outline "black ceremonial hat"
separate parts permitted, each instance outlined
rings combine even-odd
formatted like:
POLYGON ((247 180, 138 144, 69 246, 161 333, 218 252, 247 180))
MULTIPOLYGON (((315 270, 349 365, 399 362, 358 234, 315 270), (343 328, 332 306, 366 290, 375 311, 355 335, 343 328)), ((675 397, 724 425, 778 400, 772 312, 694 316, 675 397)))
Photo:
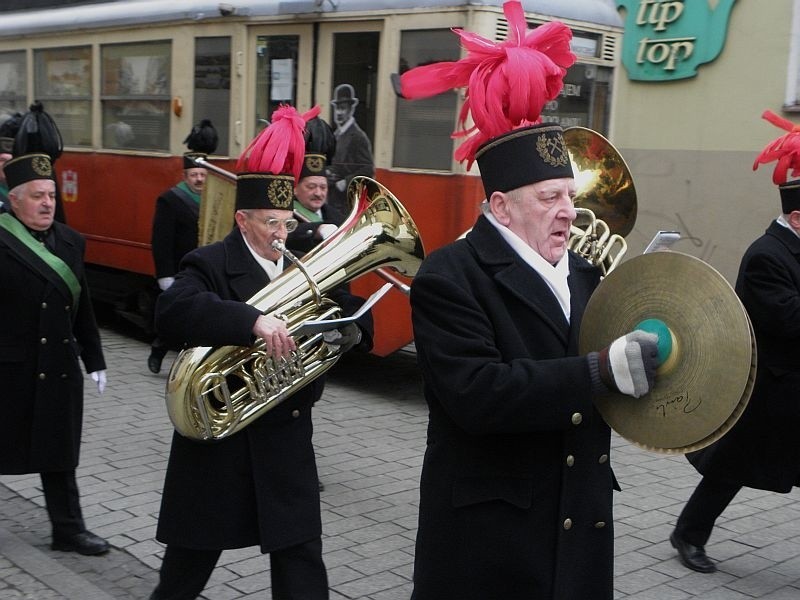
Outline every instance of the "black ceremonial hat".
POLYGON ((332 162, 336 147, 336 139, 333 130, 329 124, 318 116, 308 122, 304 133, 305 143, 305 153, 300 178, 311 176, 325 176, 325 169, 332 162))
POLYGON ((10 116, 0 124, 0 153, 13 154, 13 150, 15 138, 18 132, 23 115, 18 112, 10 116))
POLYGON ((218 135, 216 130, 211 121, 207 119, 202 119, 198 124, 194 125, 191 131, 184 141, 190 151, 183 154, 184 159, 183 166, 184 169, 197 168, 201 166, 194 162, 194 159, 205 159, 208 154, 212 154, 216 150, 218 143, 218 135))
POLYGON ((268 209, 291 210, 293 205, 293 193, 295 182, 300 177, 305 149, 304 130, 307 122, 317 116, 320 110, 318 106, 301 115, 293 106, 281 105, 273 114, 272 122, 253 139, 237 161, 236 210, 251 209, 268 209))
POLYGON ((788 214, 794 211, 800 210, 800 180, 794 180, 785 183, 779 186, 782 210, 782 214, 788 214))
POLYGON ((573 178, 573 173, 569 155, 563 136, 563 130, 559 125, 546 123, 513 130, 489 140, 479 147, 475 154, 487 200, 494 191, 506 192, 533 183, 549 179, 564 178, 573 178))
POLYGON ((6 162, 3 168, 9 190, 12 190, 18 186, 33 180, 44 179, 55 180, 50 157, 46 154, 42 153, 29 154, 13 158, 6 162))

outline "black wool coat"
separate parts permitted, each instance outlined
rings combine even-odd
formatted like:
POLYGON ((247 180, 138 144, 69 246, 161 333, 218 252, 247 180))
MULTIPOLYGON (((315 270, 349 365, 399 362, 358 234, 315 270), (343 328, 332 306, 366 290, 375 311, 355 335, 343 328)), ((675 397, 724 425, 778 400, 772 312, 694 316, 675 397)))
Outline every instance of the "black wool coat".
POLYGON ((743 256, 736 282, 736 291, 752 322, 757 348, 757 372, 753 391, 746 409, 734 427, 718 441, 706 448, 687 456, 700 473, 710 478, 749 487, 786 493, 800 481, 800 350, 800 239, 790 230, 773 221, 763 236, 754 241, 743 256))
POLYGON ((156 278, 174 277, 178 270, 181 259, 198 245, 198 234, 199 204, 190 198, 182 197, 174 187, 165 191, 157 198, 155 211, 153 219, 151 242, 156 278))
POLYGON ((2 384, 0 411, 7 426, 0 440, 0 474, 14 474, 72 470, 78 465, 82 426, 84 377, 80 364, 82 360, 87 373, 102 370, 106 367, 83 265, 85 242, 79 233, 57 221, 51 227, 55 242, 54 254, 63 260, 74 273, 82 288, 77 306, 63 281, 36 256, 28 251, 29 263, 11 248, 21 242, 7 242, 5 236, 0 239, 0 312, 4 317, 0 333, 0 380, 2 384), (43 273, 33 265, 42 265, 43 273))
MULTIPOLYGON (((321 533, 318 479, 312 440, 312 406, 322 393, 325 379, 323 375, 298 391, 240 431, 218 442, 199 442, 173 434, 156 537, 161 542, 195 549, 227 549, 258 545, 263 553, 285 548, 319 537, 321 533)), ((252 326, 261 312, 245 302, 269 283, 268 277, 249 252, 237 227, 223 241, 199 248, 186 256, 174 284, 159 296, 156 309, 156 325, 160 336, 174 346, 248 346, 253 343, 252 326)), ((354 296, 330 293, 346 314, 352 314, 364 301, 354 296)), ((365 330, 362 349, 370 349, 372 341, 372 321, 368 314, 358 322, 365 330)))
POLYGON ((545 281, 515 253, 483 215, 466 237, 429 255, 412 283, 411 300, 413 329, 429 412, 427 446, 422 470, 413 600, 611 600, 613 549, 612 495, 616 482, 609 462, 610 430, 593 405, 588 360, 578 354, 578 333, 586 303, 599 282, 599 271, 577 255, 570 253, 571 323, 567 320, 545 281))

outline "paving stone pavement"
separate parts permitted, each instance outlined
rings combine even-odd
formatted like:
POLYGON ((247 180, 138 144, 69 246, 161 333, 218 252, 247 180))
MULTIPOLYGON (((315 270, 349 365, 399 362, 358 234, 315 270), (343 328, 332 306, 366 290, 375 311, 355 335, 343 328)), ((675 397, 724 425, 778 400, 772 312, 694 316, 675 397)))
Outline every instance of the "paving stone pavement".
MULTIPOLYGON (((146 368, 148 345, 113 328, 103 327, 103 341, 107 353, 109 385, 100 397, 87 377, 84 439, 78 477, 86 521, 92 531, 107 538, 114 548, 104 557, 87 557, 49 550, 49 530, 38 475, 0 476, 0 600, 21 599, 115 600, 146 599, 156 582, 163 547, 153 539, 172 429, 162 402, 167 369, 155 377, 146 368)), ((315 409, 315 443, 324 490, 322 496, 325 559, 329 574, 332 600, 407 600, 410 596, 420 468, 425 445, 426 410, 412 352, 400 352, 386 359, 364 356, 343 358, 331 371, 325 395, 315 409)), ((707 550, 719 563, 720 572, 708 576, 682 568, 667 540, 676 517, 700 478, 683 457, 647 452, 615 437, 612 461, 623 491, 615 495, 616 569, 616 600, 740 600, 758 598, 773 600, 800 600, 800 495, 743 490, 720 519, 707 550)), ((253 548, 224 552, 203 597, 209 600, 269 599, 268 561, 253 548)), ((235 509, 224 505, 224 490, 220 490, 220 510, 235 509)))

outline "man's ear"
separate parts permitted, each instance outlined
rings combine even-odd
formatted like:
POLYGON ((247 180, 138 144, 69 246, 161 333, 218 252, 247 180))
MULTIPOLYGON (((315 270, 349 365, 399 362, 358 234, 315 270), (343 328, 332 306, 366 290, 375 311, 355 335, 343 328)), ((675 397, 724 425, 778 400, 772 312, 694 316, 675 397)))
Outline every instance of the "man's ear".
POLYGON ((791 226, 796 232, 800 232, 800 210, 795 210, 790 213, 788 221, 791 226))
POLYGON ((495 191, 490 197, 489 202, 489 206, 492 214, 499 223, 505 226, 508 226, 511 220, 509 207, 511 200, 506 193, 495 191))

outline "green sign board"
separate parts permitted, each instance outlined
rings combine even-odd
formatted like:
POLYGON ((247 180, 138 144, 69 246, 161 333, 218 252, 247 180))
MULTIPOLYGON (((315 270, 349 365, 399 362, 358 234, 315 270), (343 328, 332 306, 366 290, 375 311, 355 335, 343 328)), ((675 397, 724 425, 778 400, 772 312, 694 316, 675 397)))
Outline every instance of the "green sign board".
POLYGON ((696 76, 698 66, 712 61, 718 57, 724 45, 729 17, 735 0, 616 0, 617 8, 624 8, 626 12, 622 59, 630 80, 669 81, 696 76))

